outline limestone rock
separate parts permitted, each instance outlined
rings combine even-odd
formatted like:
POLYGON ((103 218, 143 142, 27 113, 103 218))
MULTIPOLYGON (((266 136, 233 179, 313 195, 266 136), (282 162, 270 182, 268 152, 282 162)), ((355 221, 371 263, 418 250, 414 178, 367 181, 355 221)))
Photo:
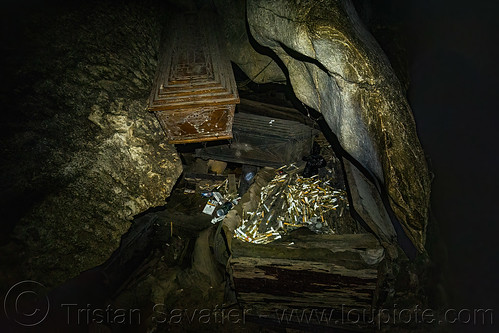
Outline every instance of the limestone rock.
POLYGON ((146 104, 156 67, 162 25, 159 10, 150 4, 102 4, 84 5, 79 9, 63 8, 53 17, 40 15, 37 29, 28 41, 31 53, 20 66, 18 91, 26 95, 14 95, 16 111, 23 121, 16 119, 6 125, 4 142, 9 158, 3 166, 2 180, 14 201, 21 202, 31 193, 37 193, 22 215, 12 235, 22 250, 18 255, 24 278, 31 278, 51 287, 87 269, 102 263, 118 247, 121 235, 129 228, 131 219, 148 208, 163 205, 181 171, 181 162, 173 146, 166 143, 166 138, 155 117, 146 111, 146 104))
POLYGON ((250 42, 248 34, 245 13, 245 0, 215 0, 214 3, 218 11, 223 18, 222 24, 227 43, 227 50, 230 59, 240 67, 253 82, 260 83, 274 82, 285 83, 286 79, 285 75, 275 61, 270 57, 256 51, 250 42))
POLYGON ((279 1, 247 0, 247 18, 251 33, 258 43, 273 50, 287 68, 292 86, 297 97, 306 105, 322 113, 331 129, 337 136, 343 148, 365 167, 387 190, 391 206, 410 238, 421 252, 424 248, 430 192, 429 176, 423 152, 416 133, 415 123, 401 86, 380 47, 363 26, 349 0, 336 0, 314 1, 309 0, 279 1))

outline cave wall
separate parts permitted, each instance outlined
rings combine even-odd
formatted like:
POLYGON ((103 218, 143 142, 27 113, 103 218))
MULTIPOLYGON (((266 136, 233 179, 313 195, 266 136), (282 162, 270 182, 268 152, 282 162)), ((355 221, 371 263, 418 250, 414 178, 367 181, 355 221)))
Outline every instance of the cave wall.
POLYGON ((5 228, 14 228, 0 251, 19 269, 10 269, 1 278, 16 280, 15 274, 41 282, 48 286, 55 285, 84 270, 102 263, 118 247, 121 235, 126 232, 133 217, 151 207, 163 205, 182 169, 180 159, 173 145, 168 144, 158 122, 145 108, 156 68, 162 27, 162 8, 158 2, 151 1, 140 4, 132 2, 114 3, 89 2, 77 5, 67 4, 27 11, 23 23, 17 26, 20 37, 4 45, 4 63, 13 64, 8 72, 9 86, 2 90, 2 104, 9 107, 2 124, 2 146, 4 151, 1 169, 2 201, 10 218, 5 228))

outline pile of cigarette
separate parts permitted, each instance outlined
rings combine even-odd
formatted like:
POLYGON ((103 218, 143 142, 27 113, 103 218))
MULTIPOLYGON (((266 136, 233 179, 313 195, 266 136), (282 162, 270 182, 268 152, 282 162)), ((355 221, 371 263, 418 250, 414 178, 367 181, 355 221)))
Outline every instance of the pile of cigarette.
POLYGON ((307 179, 299 176, 297 170, 289 167, 283 167, 275 171, 276 175, 261 191, 260 200, 256 211, 244 212, 242 224, 235 232, 235 237, 244 241, 259 244, 266 244, 282 237, 282 235, 292 230, 302 227, 307 227, 316 233, 329 234, 335 233, 333 220, 333 216, 342 216, 343 212, 348 206, 346 192, 342 190, 337 190, 329 185, 329 180, 321 180, 316 176, 307 179), (331 214, 334 210, 337 214, 331 214))

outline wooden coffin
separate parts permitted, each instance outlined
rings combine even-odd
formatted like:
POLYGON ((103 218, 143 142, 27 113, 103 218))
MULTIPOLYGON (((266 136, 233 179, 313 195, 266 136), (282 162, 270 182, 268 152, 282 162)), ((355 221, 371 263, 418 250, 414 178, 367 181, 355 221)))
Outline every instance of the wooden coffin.
POLYGON ((196 149, 196 156, 205 159, 215 159, 230 162, 261 166, 278 167, 283 165, 302 161, 303 157, 309 155, 313 144, 313 138, 318 132, 314 129, 306 125, 296 121, 273 118, 254 114, 238 112, 234 117, 233 130, 233 141, 229 144, 222 144, 196 149))
POLYGON ((150 97, 148 109, 155 114, 166 134, 170 143, 187 143, 232 138, 232 125, 235 108, 235 104, 240 103, 231 64, 226 54, 223 40, 215 27, 216 18, 213 14, 201 13, 188 13, 175 16, 170 23, 166 39, 163 43, 159 65, 150 97))
POLYGON ((371 319, 370 310, 375 301, 378 278, 378 267, 384 256, 384 250, 375 237, 370 234, 347 234, 345 235, 303 235, 295 236, 291 239, 275 241, 266 245, 246 243, 239 240, 233 240, 231 248, 232 256, 230 260, 230 267, 238 302, 245 310, 247 314, 283 323, 281 315, 286 316, 286 321, 304 324, 301 315, 307 316, 311 324, 322 326, 353 326, 357 328, 367 328, 371 319), (365 311, 365 316, 355 323, 340 322, 350 310, 352 314, 365 311))

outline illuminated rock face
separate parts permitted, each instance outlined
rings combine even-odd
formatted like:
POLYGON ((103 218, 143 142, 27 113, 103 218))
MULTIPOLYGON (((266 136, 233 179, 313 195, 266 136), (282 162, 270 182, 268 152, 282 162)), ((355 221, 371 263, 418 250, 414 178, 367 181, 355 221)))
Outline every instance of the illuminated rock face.
POLYGON ((390 205, 408 236, 421 252, 424 248, 430 192, 430 180, 423 152, 416 133, 415 123, 401 86, 380 47, 363 26, 349 0, 309 1, 279 1, 247 0, 247 22, 252 35, 258 43, 271 49, 286 66, 291 84, 296 95, 304 104, 322 113, 330 128, 337 136, 342 147, 368 170, 387 191, 390 205))
POLYGON ((253 82, 260 83, 277 82, 282 83, 286 83, 286 77, 279 66, 270 56, 257 52, 254 47, 255 45, 250 42, 250 36, 248 36, 246 16, 245 0, 214 0, 215 5, 217 10, 224 19, 219 25, 223 28, 227 43, 227 49, 229 58, 240 67, 253 82))
POLYGON ((30 278, 50 286, 60 283, 84 270, 100 264, 118 247, 121 235, 127 231, 134 216, 152 207, 163 205, 181 172, 181 162, 173 145, 167 144, 163 131, 154 116, 145 110, 156 66, 162 27, 157 9, 142 5, 108 6, 104 4, 94 7, 87 19, 84 11, 66 11, 64 16, 43 19, 30 47, 31 56, 22 64, 20 74, 32 80, 22 80, 27 86, 27 95, 15 99, 20 103, 13 106, 27 121, 15 122, 16 135, 9 138, 6 146, 12 153, 13 158, 5 163, 11 178, 3 180, 15 201, 22 202, 26 193, 40 193, 30 209, 25 210, 13 233, 21 251, 17 253, 24 278, 30 278))

